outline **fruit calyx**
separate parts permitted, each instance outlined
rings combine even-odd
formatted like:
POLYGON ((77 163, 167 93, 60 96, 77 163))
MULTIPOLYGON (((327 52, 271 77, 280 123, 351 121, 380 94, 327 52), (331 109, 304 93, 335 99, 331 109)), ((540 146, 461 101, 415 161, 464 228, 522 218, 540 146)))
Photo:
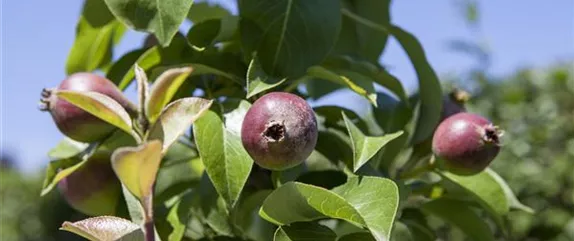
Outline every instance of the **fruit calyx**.
POLYGON ((265 137, 266 137, 269 142, 281 142, 284 138, 286 130, 286 128, 283 122, 271 121, 267 124, 267 125, 264 132, 261 134, 265 137))
POLYGON ((501 146, 500 140, 504 133, 504 131, 499 128, 499 127, 492 124, 487 124, 483 129, 482 139, 485 143, 489 144, 493 144, 497 146, 501 146))

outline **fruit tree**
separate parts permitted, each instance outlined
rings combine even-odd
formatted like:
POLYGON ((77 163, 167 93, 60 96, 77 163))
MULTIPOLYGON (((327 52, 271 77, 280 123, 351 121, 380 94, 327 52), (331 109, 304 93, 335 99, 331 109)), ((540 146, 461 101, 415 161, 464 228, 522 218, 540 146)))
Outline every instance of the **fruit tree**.
POLYGON ((504 146, 503 128, 478 113, 469 113, 463 105, 470 95, 463 90, 443 88, 415 35, 394 24, 389 13, 391 1, 351 0, 237 0, 238 11, 234 14, 216 5, 189 0, 160 1, 140 0, 85 0, 83 11, 77 25, 77 34, 66 64, 67 77, 56 87, 41 91, 41 109, 51 114, 55 124, 66 137, 51 150, 42 196, 57 188, 71 206, 91 218, 64 222, 60 228, 91 240, 374 240, 436 240, 444 224, 459 228, 470 240, 508 239, 507 215, 512 211, 533 212, 518 201, 504 180, 488 167, 504 146), (396 39, 410 60, 417 75, 419 89, 414 95, 408 95, 401 81, 377 62, 390 37, 396 39), (369 115, 361 116, 352 110, 335 105, 312 106, 308 102, 340 89, 346 89, 370 102, 369 115), (128 29, 149 33, 148 37, 132 51, 114 59, 114 47, 128 29), (137 91, 137 101, 131 102, 123 92, 132 84, 137 91), (192 27, 182 34, 180 28, 183 21, 192 21, 192 27))

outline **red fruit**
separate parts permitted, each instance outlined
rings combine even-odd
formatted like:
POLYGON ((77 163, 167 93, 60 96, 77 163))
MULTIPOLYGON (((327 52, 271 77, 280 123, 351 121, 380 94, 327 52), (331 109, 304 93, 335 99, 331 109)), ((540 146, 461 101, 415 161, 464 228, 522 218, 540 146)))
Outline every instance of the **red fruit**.
POLYGON ((61 180, 58 184, 58 188, 61 194, 71 207, 83 213, 91 216, 114 215, 121 195, 121 185, 111 167, 109 160, 90 159, 88 162, 68 176, 61 180))
POLYGON ((256 100, 248 111, 243 122, 241 135, 244 148, 259 166, 272 170, 284 170, 298 165, 307 159, 314 149, 316 144, 318 135, 316 118, 312 109, 305 100, 296 95, 283 92, 271 92, 256 100))
POLYGON ((487 119, 476 114, 463 112, 453 115, 441 122, 434 134, 432 142, 432 148, 433 152, 439 159, 439 167, 459 175, 474 175, 484 170, 492 161, 497 155, 500 149, 500 137, 503 133, 487 119))
MULTIPOLYGON (((58 98, 53 89, 43 89, 41 102, 45 105, 40 108, 44 111, 49 111, 59 130, 64 134, 72 139, 82 142, 93 142, 101 140, 112 132, 115 128, 114 126, 62 99, 58 98)), ((135 113, 136 108, 134 106, 112 82, 105 78, 95 74, 89 73, 75 73, 62 81, 57 90, 92 91, 100 93, 112 98, 122 105, 128 112, 135 113)))

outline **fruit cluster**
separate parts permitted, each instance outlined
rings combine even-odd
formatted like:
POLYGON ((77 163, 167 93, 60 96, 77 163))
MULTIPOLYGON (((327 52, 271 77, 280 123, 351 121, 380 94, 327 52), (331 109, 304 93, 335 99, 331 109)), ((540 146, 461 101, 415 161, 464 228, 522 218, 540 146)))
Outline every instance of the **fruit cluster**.
MULTIPOLYGON (((315 149, 318 136, 317 122, 314 111, 305 100, 294 94, 283 92, 272 92, 262 96, 256 100, 245 115, 241 131, 241 139, 244 148, 258 166, 267 170, 280 171, 294 167, 305 161, 315 149)), ((501 131, 484 117, 466 112, 464 102, 469 99, 465 91, 455 90, 444 98, 441 120, 432 137, 432 150, 437 160, 438 168, 460 175, 473 175, 484 170, 499 153, 501 131)), ((117 128, 57 96, 57 91, 95 92, 111 98, 116 101, 131 114, 137 114, 137 110, 134 106, 112 82, 105 78, 91 73, 78 73, 68 76, 57 88, 43 89, 41 110, 48 111, 61 132, 73 140, 86 143, 98 142, 110 135, 117 128)), ((77 171, 60 181, 58 187, 70 205, 83 212, 92 215, 100 215, 113 214, 120 194, 120 184, 110 167, 109 157, 103 160, 90 160, 77 171)))

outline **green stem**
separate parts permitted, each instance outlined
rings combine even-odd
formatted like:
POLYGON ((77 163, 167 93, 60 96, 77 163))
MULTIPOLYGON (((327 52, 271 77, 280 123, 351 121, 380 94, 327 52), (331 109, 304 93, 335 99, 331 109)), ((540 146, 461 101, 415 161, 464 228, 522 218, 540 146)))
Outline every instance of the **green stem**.
POLYGON ((420 167, 418 167, 413 169, 399 174, 399 179, 401 179, 401 180, 413 178, 419 176, 424 173, 434 170, 436 167, 434 159, 431 159, 428 163, 420 167))
POLYGON ((342 14, 354 20, 359 23, 376 30, 388 33, 390 32, 385 26, 378 24, 372 21, 354 13, 346 8, 342 8, 341 11, 342 14))
POLYGON ((281 177, 282 171, 272 171, 271 175, 271 179, 274 189, 275 189, 279 188, 282 184, 281 181, 281 177))
POLYGON ((142 205, 144 210, 144 214, 145 218, 144 223, 145 241, 155 241, 155 230, 154 226, 153 209, 153 192, 149 192, 151 193, 147 196, 142 198, 142 205))

